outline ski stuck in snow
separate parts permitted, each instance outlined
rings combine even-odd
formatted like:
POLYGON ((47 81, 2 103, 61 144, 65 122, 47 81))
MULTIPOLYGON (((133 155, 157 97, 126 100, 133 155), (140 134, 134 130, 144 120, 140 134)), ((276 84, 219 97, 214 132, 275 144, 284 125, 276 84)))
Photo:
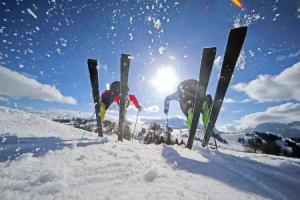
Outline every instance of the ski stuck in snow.
MULTIPOLYGON (((221 108, 223 100, 225 96, 237 61, 245 38, 247 31, 247 27, 241 27, 239 28, 231 29, 229 35, 222 67, 217 88, 212 106, 210 108, 208 123, 204 124, 205 132, 203 143, 203 147, 207 145, 210 138, 214 133, 213 132, 217 118, 221 108)), ((203 51, 201 64, 200 69, 199 79, 196 92, 193 110, 192 123, 188 140, 187 144, 187 148, 191 149, 192 148, 197 128, 201 110, 203 106, 204 100, 206 96, 206 92, 208 84, 216 53, 216 48, 214 47, 212 48, 205 48, 203 51)), ((215 141, 216 149, 217 147, 216 143, 215 141)))
POLYGON ((126 101, 128 94, 128 78, 130 62, 130 55, 126 54, 121 54, 121 58, 120 75, 120 94, 119 113, 119 126, 118 139, 119 141, 123 141, 123 137, 125 125, 126 115, 126 109, 127 105, 125 104, 127 103, 126 101))
POLYGON ((187 148, 191 149, 192 147, 196 132, 197 129, 203 102, 206 95, 206 92, 209 80, 213 65, 216 53, 216 47, 211 47, 213 48, 205 48, 203 49, 201 65, 200 66, 200 70, 199 79, 195 96, 195 99, 193 113, 192 124, 189 135, 187 144, 187 148))
POLYGON ((208 124, 206 128, 204 137, 203 142, 203 147, 207 146, 211 136, 213 133, 216 122, 225 96, 237 61, 246 36, 247 31, 247 27, 241 27, 239 28, 231 29, 229 35, 226 48, 224 57, 222 65, 221 72, 214 99, 210 112, 208 124))
POLYGON ((90 79, 92 90, 93 99, 95 110, 96 119, 97 123, 97 130, 98 136, 103 137, 102 127, 101 123, 100 112, 100 107, 99 88, 98 73, 97 64, 97 60, 93 59, 88 59, 87 64, 88 62, 88 67, 89 71, 90 79))

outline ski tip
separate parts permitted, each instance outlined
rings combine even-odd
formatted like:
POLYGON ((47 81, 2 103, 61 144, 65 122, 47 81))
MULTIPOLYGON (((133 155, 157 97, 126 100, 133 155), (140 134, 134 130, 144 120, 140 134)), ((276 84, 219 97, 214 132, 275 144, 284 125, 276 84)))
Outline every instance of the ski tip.
POLYGON ((230 30, 229 34, 228 41, 232 41, 232 42, 234 41, 239 43, 236 44, 240 44, 242 46, 243 43, 246 36, 248 27, 246 26, 242 26, 244 27, 235 28, 230 30))
POLYGON ((241 26, 243 27, 234 28, 229 31, 232 32, 237 32, 241 33, 242 32, 246 33, 248 28, 247 26, 241 26))
POLYGON ((206 47, 202 50, 205 51, 216 51, 217 48, 215 47, 206 47))
POLYGON ((127 57, 127 58, 132 56, 129 54, 122 53, 121 55, 122 59, 123 57, 127 57))
POLYGON ((88 59, 87 61, 88 65, 94 65, 92 64, 97 65, 97 60, 95 59, 88 59))

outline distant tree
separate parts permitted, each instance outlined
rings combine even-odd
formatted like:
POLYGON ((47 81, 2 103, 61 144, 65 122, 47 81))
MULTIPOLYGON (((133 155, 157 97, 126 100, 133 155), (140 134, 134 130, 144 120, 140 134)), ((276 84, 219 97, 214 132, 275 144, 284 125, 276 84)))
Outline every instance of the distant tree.
POLYGON ((248 146, 251 150, 252 148, 255 154, 257 149, 254 138, 250 138, 248 141, 247 147, 248 146))
POLYGON ((131 130, 129 125, 127 123, 124 128, 123 138, 127 140, 131 140, 131 130))
POLYGON ((266 141, 262 146, 261 150, 262 150, 263 153, 275 155, 280 155, 281 153, 281 147, 276 144, 276 141, 266 141))
POLYGON ((160 138, 161 140, 160 136, 162 132, 162 128, 159 124, 153 123, 151 124, 149 129, 153 131, 153 140, 152 142, 156 144, 160 144, 160 138))
POLYGON ((253 136, 249 138, 245 144, 244 138, 239 141, 244 142, 245 146, 249 149, 246 150, 249 152, 251 152, 252 149, 254 153, 257 153, 257 150, 261 149, 262 144, 262 140, 259 137, 251 135, 253 136))

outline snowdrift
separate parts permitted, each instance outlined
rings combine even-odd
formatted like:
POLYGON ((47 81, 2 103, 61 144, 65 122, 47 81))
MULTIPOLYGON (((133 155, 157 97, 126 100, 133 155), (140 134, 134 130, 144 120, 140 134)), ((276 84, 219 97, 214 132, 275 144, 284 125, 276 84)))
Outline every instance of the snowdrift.
POLYGON ((82 139, 83 131, 48 120, 39 116, 8 108, 0 107, 0 187, 1 199, 152 199, 279 199, 298 199, 300 186, 300 161, 296 159, 259 154, 251 154, 221 149, 217 151, 205 149, 197 146, 191 151, 179 146, 155 145, 146 145, 128 141, 118 142, 115 136, 107 136, 103 138, 97 138, 94 134, 86 132, 82 139))

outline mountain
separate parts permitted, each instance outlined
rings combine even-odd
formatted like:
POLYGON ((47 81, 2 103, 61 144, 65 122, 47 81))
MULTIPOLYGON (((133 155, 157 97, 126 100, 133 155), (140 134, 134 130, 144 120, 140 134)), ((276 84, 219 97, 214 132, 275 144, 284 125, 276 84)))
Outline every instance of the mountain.
POLYGON ((296 121, 288 124, 291 128, 295 129, 300 130, 300 121, 296 121))
POLYGON ((78 118, 87 119, 92 117, 93 113, 79 111, 63 109, 55 109, 51 110, 34 110, 30 112, 36 114, 37 114, 43 117, 50 119, 67 119, 78 118))
MULTIPOLYGON (((187 121, 183 119, 178 117, 170 117, 168 120, 168 126, 172 128, 179 129, 184 129, 188 128, 186 122, 187 121)), ((150 125, 148 124, 154 123, 158 124, 162 126, 165 126, 167 121, 166 119, 144 119, 143 122, 146 125, 150 125)), ((202 123, 198 123, 198 128, 201 129, 204 127, 200 124, 202 123)))
POLYGON ((263 123, 256 126, 254 130, 255 131, 265 132, 269 132, 277 134, 282 136, 283 137, 300 137, 300 129, 296 129, 296 124, 297 126, 299 122, 294 122, 289 124, 279 123, 274 123, 266 122, 268 123, 263 123))

